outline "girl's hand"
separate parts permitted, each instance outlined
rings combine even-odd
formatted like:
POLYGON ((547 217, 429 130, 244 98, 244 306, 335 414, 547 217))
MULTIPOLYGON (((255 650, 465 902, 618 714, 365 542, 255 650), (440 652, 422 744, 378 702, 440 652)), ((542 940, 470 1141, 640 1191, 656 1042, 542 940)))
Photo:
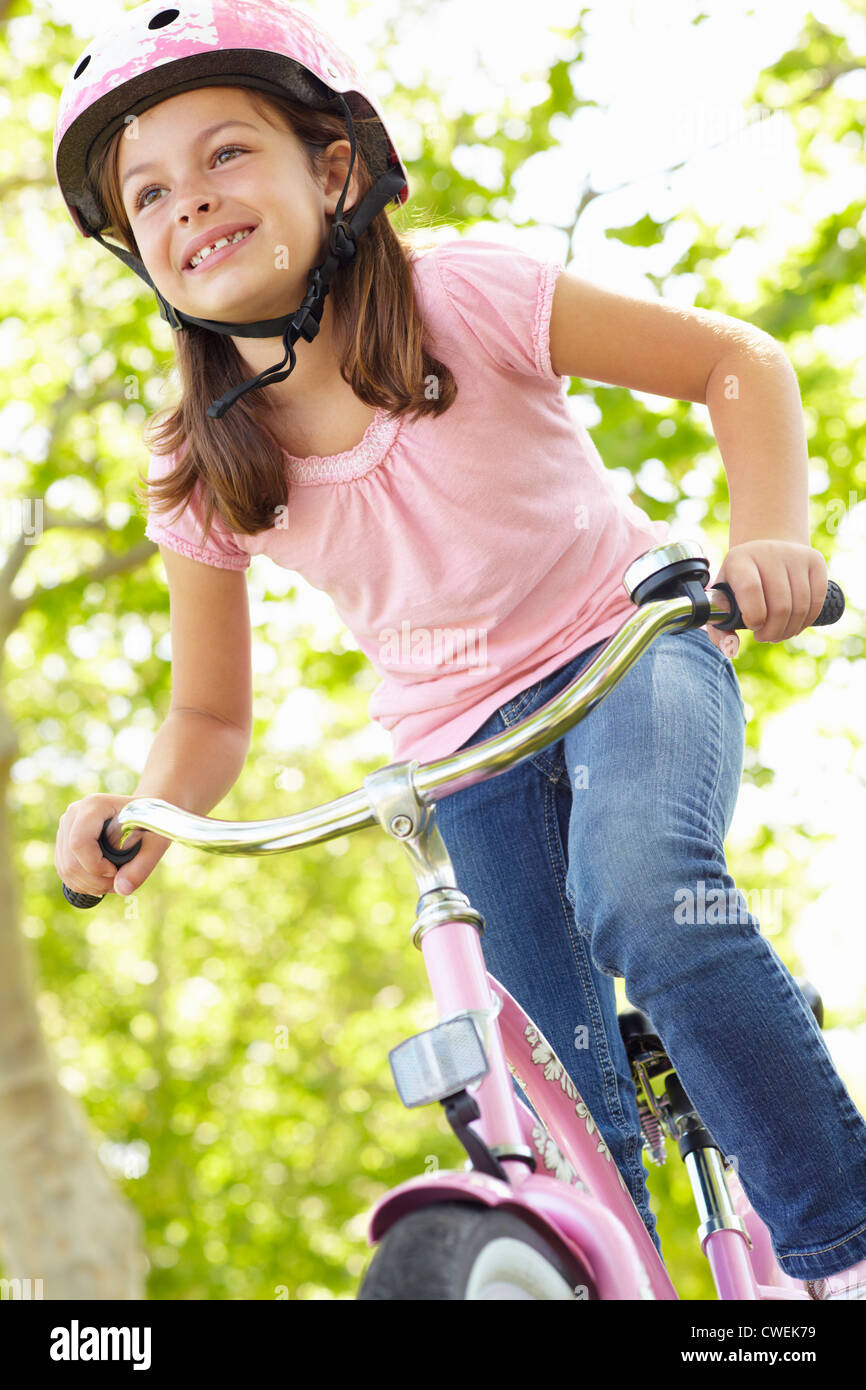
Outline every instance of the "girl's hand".
MULTIPOLYGON (((820 552, 803 543, 771 539, 747 541, 730 548, 716 576, 716 581, 723 580, 730 585, 736 597, 745 623, 758 641, 777 642, 793 637, 812 624, 820 612, 826 595, 828 576, 826 563, 820 552)), ((737 633, 725 633, 714 627, 711 620, 706 626, 708 636, 728 657, 733 657, 740 647, 737 633)))
POLYGON ((113 846, 119 847, 120 828, 116 820, 117 812, 134 798, 105 794, 91 794, 67 807, 59 822, 55 850, 55 866, 59 877, 71 890, 101 896, 111 892, 119 893, 116 883, 117 879, 130 883, 129 893, 141 885, 173 842, 152 832, 136 832, 126 841, 125 849, 141 838, 141 849, 128 864, 118 867, 103 856, 98 841, 105 820, 111 817, 111 824, 107 827, 108 839, 113 846))

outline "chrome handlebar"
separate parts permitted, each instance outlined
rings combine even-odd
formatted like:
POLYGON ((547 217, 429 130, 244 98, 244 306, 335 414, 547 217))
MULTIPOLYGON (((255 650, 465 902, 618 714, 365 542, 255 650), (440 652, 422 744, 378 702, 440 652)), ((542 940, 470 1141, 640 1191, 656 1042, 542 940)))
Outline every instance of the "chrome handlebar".
MULTIPOLYGON (((591 712, 619 682, 650 643, 664 631, 698 628, 714 620, 723 632, 746 627, 731 588, 722 581, 706 590, 710 566, 699 544, 689 541, 668 541, 639 555, 624 572, 623 585, 637 608, 587 668, 537 712, 497 736, 431 762, 410 761, 386 765, 366 777, 361 788, 310 810, 267 820, 234 822, 196 815, 157 798, 134 797, 116 816, 122 832, 120 850, 107 841, 107 819, 97 840, 106 858, 118 865, 134 857, 141 843, 122 849, 134 829, 149 831, 194 848, 221 854, 260 855, 278 853, 318 843, 378 824, 413 853, 426 822, 425 808, 469 786, 509 771, 556 741, 591 712), (728 600, 728 607, 708 596, 716 589, 728 600)), ((843 593, 831 579, 816 626, 836 622, 846 607, 843 593)), ((102 899, 62 887, 67 901, 78 907, 92 907, 102 899)))
MULTIPOLYGON (((432 762, 410 761, 410 775, 420 799, 441 800, 473 784, 507 772, 563 736, 566 731, 586 717, 619 682, 649 644, 662 632, 683 627, 683 619, 693 616, 692 599, 683 597, 645 603, 617 632, 586 670, 537 712, 501 734, 432 762)), ((321 842, 379 823, 363 786, 339 798, 306 811, 266 820, 233 822, 194 815, 157 798, 135 798, 116 815, 122 829, 121 846, 135 828, 153 832, 197 849, 223 854, 262 855, 286 851, 321 842)), ((710 617, 724 617, 730 609, 713 602, 710 617)), ((392 832, 400 838, 399 827, 392 832)))

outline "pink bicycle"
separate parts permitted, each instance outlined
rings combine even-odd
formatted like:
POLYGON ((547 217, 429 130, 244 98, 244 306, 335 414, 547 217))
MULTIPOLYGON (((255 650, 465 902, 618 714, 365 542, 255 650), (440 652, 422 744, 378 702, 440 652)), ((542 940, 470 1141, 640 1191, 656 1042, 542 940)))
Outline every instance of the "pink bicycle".
MULTIPOLYGON (((546 706, 501 735, 432 763, 392 763, 365 777, 363 787, 313 810, 267 821, 234 823, 193 815, 156 798, 133 799, 118 815, 124 841, 136 827, 209 852, 259 855, 293 850, 377 824, 405 847, 420 893, 411 939, 423 954, 440 1022, 401 1043, 388 1054, 398 1093, 407 1108, 439 1102, 467 1156, 466 1170, 433 1172, 400 1184, 372 1209, 368 1240, 376 1248, 357 1295, 365 1300, 579 1300, 677 1300, 678 1294, 605 1143, 565 1067, 520 1005, 486 969, 481 944, 484 921, 458 887, 437 823, 434 802, 478 781, 499 775, 556 741, 607 696, 657 635, 715 622, 727 631, 745 626, 729 585, 717 584, 731 602, 727 609, 708 597, 709 565, 699 545, 670 541, 641 555, 625 571, 624 586, 638 608, 587 669, 546 706), (514 1091, 511 1072, 529 1099, 538 1119, 514 1091)), ((653 1162, 665 1161, 664 1134, 676 1141, 690 1180, 700 1220, 698 1235, 721 1300, 808 1299, 803 1283, 785 1274, 775 1259, 768 1230, 751 1207, 736 1173, 700 1120, 646 1015, 633 1008, 618 1015, 637 1093, 646 1150, 653 1162)), ((842 593, 832 580, 817 624, 835 623, 845 607, 842 593)), ((139 845, 117 851, 105 837, 106 820, 99 843, 112 863, 127 862, 139 845)), ((822 1001, 807 980, 800 987, 822 1024, 822 1001)), ((101 900, 63 887, 69 903, 88 908, 101 900)))

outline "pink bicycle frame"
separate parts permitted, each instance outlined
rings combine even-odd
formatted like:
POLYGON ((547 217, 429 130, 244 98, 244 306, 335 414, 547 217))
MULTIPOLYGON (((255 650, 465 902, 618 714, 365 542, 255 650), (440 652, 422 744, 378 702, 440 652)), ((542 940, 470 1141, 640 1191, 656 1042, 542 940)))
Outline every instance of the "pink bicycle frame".
MULTIPOLYGON (((600 1300, 675 1299, 679 1297, 609 1150, 561 1061, 517 1002, 485 969, 478 926, 468 918, 443 920, 421 934, 417 943, 422 951, 440 1019, 470 1011, 491 1011, 485 1046, 491 1070, 474 1090, 481 1117, 473 1127, 501 1163, 509 1182, 475 1171, 438 1171, 401 1184, 376 1203, 371 1215, 367 1243, 376 1244, 393 1224, 408 1211, 439 1201, 466 1200, 531 1212, 542 1219, 587 1268, 600 1300), (541 1126, 511 1086, 509 1063, 542 1122, 541 1126), (536 1171, 506 1154, 527 1148, 538 1156, 536 1171)), ((767 1229, 752 1208, 735 1174, 728 1173, 729 1192, 748 1236, 738 1229, 714 1229, 703 1241, 720 1300, 808 1299, 803 1283, 782 1272, 775 1258, 767 1229)))

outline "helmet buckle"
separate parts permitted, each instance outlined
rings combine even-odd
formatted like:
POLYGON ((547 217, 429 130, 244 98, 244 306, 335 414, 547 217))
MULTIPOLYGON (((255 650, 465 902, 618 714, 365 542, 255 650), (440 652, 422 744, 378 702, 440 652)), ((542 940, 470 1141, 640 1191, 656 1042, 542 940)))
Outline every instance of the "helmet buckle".
POLYGON ((342 219, 333 221, 329 235, 329 251, 337 257, 341 264, 346 264, 353 259, 357 251, 357 239, 351 225, 342 219))

